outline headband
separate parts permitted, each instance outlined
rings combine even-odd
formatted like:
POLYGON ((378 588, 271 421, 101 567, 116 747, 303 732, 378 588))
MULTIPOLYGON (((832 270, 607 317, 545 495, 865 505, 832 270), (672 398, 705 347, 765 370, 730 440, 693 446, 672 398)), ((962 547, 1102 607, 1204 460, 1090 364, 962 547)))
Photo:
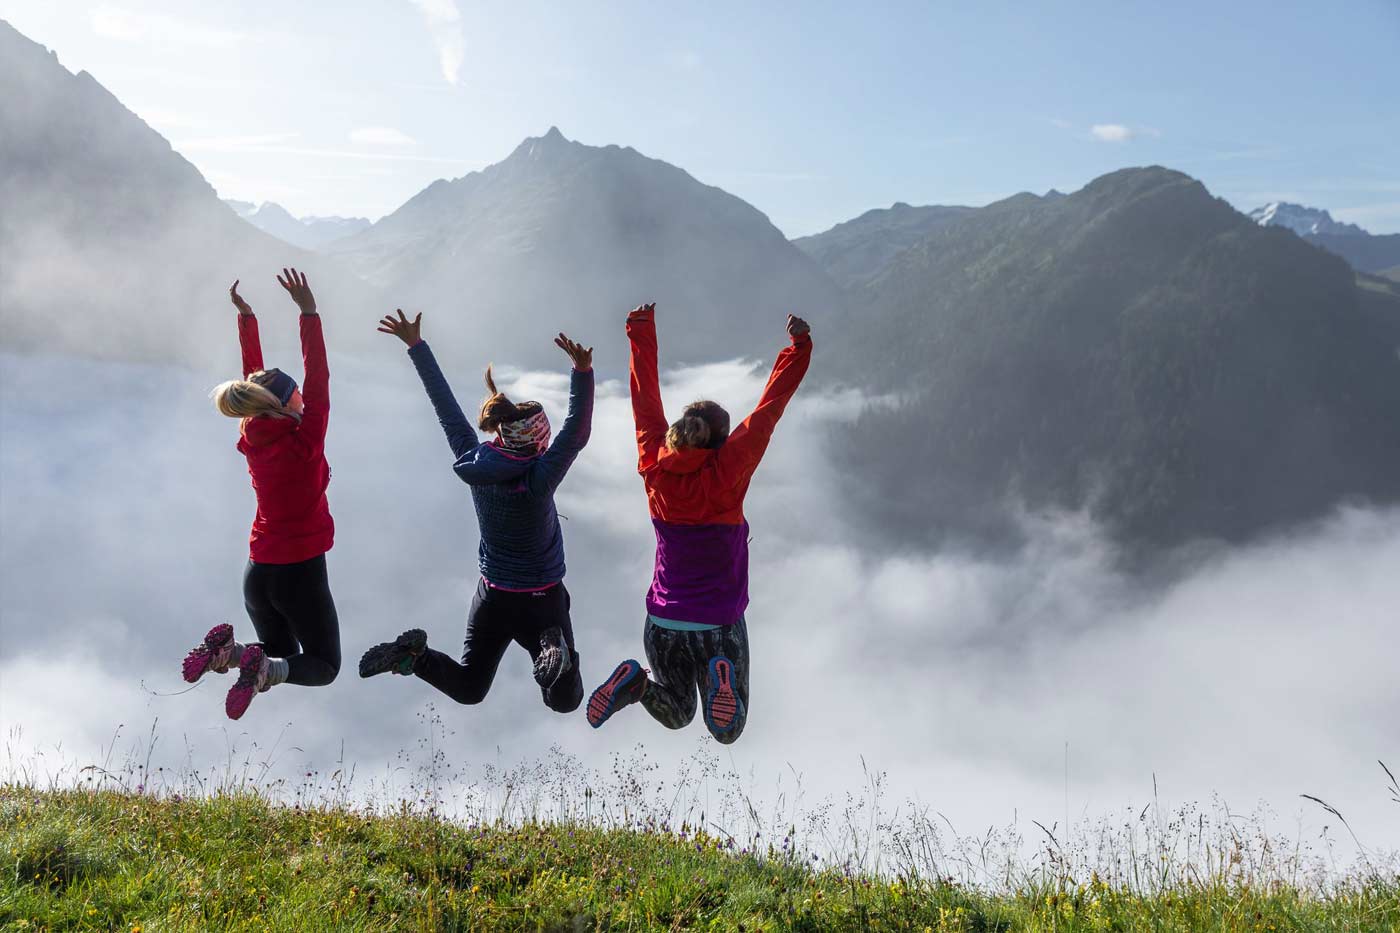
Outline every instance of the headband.
POLYGON ((278 398, 280 404, 285 407, 288 403, 292 395, 297 389, 297 382, 290 376, 278 369, 271 368, 253 377, 252 381, 268 390, 278 398))

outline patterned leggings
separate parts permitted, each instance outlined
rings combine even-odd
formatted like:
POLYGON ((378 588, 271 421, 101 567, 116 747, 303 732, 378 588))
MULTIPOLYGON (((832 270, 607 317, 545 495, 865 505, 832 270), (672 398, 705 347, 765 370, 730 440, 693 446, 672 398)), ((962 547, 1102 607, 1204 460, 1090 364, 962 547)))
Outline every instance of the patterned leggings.
POLYGON ((734 742, 743 731, 749 700, 749 651, 746 624, 742 619, 735 624, 708 631, 678 631, 658 626, 647 620, 644 633, 644 645, 652 676, 640 702, 653 717, 668 728, 678 729, 687 725, 695 716, 698 696, 708 696, 711 687, 709 665, 711 658, 721 655, 731 662, 733 669, 733 686, 743 704, 733 728, 725 732, 711 732, 717 741, 726 744, 734 742))

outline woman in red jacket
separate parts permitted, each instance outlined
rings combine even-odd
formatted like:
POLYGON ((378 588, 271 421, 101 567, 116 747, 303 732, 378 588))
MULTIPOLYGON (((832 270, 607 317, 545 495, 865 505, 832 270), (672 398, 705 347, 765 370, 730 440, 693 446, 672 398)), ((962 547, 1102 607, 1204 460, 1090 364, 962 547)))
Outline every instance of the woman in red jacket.
POLYGON ((678 421, 668 427, 660 395, 653 304, 641 306, 629 314, 626 327, 631 347, 631 393, 639 452, 639 470, 645 486, 657 540, 654 576, 646 601, 644 643, 652 680, 634 659, 625 660, 591 696, 585 712, 596 729, 621 707, 638 701, 663 725, 678 730, 694 718, 698 694, 704 697, 704 719, 711 734, 721 743, 733 743, 744 729, 748 699, 748 644, 745 615, 748 599, 748 526, 743 513, 744 498, 778 421, 809 366, 811 350, 810 328, 803 319, 789 315, 785 326, 792 344, 780 352, 756 410, 731 433, 729 414, 713 400, 689 404, 678 421))
POLYGON ((225 672, 234 664, 240 671, 225 700, 227 716, 240 719, 255 695, 281 683, 324 687, 338 675, 341 657, 338 619, 328 583, 325 554, 332 547, 334 527, 325 495, 331 473, 323 452, 329 412, 328 370, 320 317, 305 275, 286 268, 277 280, 300 309, 300 331, 305 371, 304 387, 279 369, 264 369, 256 317, 233 283, 229 294, 237 310, 244 379, 223 383, 211 394, 221 414, 240 419, 239 451, 246 457, 257 504, 243 586, 245 605, 259 641, 245 646, 235 640, 232 625, 216 625, 183 661, 183 677, 193 683, 208 671, 225 672))

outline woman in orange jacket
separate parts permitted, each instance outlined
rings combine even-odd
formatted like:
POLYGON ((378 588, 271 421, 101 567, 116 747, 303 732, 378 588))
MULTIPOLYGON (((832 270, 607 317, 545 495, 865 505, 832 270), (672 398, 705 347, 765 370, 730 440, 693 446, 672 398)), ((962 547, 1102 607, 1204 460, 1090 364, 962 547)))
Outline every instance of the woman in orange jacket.
POLYGON ((622 707, 639 701, 662 725, 678 730, 694 718, 698 694, 703 696, 705 725, 719 742, 732 744, 744 729, 748 700, 748 646, 745 613, 748 602, 748 525, 742 509, 745 496, 777 423, 809 366, 812 344, 808 323, 790 314, 785 325, 792 344, 780 352, 757 408, 731 433, 729 414, 714 401, 698 401, 686 407, 680 419, 668 426, 660 396, 654 304, 640 306, 628 315, 626 330, 631 344, 630 385, 639 452, 638 470, 644 481, 657 541, 654 578, 646 599, 644 642, 652 679, 635 658, 623 661, 589 699, 586 713, 595 729, 622 707))

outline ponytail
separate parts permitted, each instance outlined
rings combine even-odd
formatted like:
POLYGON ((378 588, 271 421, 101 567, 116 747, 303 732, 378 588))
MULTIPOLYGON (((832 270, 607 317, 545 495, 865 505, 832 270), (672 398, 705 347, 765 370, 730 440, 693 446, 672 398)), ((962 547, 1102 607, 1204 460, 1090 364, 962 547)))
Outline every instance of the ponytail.
POLYGON ((211 398, 220 414, 233 418, 251 418, 260 416, 297 417, 295 413, 284 407, 276 395, 265 387, 249 380, 230 380, 212 389, 211 398))
POLYGON ((666 445, 677 450, 689 447, 717 449, 723 445, 730 433, 730 420, 728 412, 716 402, 709 400, 700 400, 686 406, 680 419, 670 426, 666 436, 666 445))
POLYGON ((501 424, 518 420, 521 416, 520 409, 498 390, 493 378, 492 366, 488 365, 485 374, 485 383, 489 394, 480 407, 478 426, 482 431, 495 432, 501 424))
POLYGON ((674 450, 690 448, 704 448, 709 446, 711 434, 709 425, 701 416, 686 414, 668 428, 665 440, 666 445, 674 450))

